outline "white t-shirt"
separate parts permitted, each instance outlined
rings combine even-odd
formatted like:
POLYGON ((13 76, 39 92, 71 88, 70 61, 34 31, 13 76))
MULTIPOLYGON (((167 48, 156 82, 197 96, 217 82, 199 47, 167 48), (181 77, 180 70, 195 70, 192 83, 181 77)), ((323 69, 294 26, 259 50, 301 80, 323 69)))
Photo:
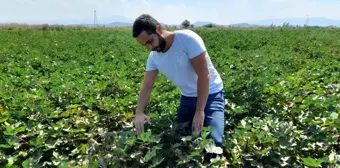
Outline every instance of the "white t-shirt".
MULTIPOLYGON (((164 53, 161 52, 151 51, 147 61, 146 71, 151 71, 156 69, 163 74, 178 87, 182 95, 192 97, 197 97, 198 93, 197 86, 197 81, 198 77, 190 61, 194 57, 199 55, 206 50, 206 48, 203 41, 198 34, 188 29, 184 29, 182 30, 176 30, 174 39, 173 43, 168 51, 164 53)), ((223 84, 221 78, 219 74, 213 65, 207 52, 207 58, 208 68, 210 73, 210 77, 209 94, 215 93, 223 89, 223 84)))

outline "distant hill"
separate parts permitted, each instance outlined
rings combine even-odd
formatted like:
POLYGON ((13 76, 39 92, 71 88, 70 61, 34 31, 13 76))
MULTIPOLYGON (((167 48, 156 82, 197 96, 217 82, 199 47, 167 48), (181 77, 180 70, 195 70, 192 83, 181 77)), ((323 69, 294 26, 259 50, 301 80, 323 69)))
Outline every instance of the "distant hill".
POLYGON ((243 23, 238 23, 236 24, 232 24, 227 26, 229 27, 244 28, 256 27, 260 27, 260 25, 253 24, 243 23))
POLYGON ((216 25, 218 25, 212 22, 206 21, 197 21, 192 24, 193 25, 195 26, 193 27, 201 27, 211 24, 216 25))
MULTIPOLYGON (((279 18, 277 19, 269 19, 252 22, 244 23, 240 23, 228 25, 222 25, 207 21, 197 21, 191 24, 195 27, 202 27, 210 24, 218 26, 227 27, 247 28, 254 27, 265 27, 273 25, 281 26, 285 23, 289 23, 289 25, 295 25, 304 26, 306 23, 306 18, 279 18)), ((125 17, 120 15, 113 15, 108 17, 98 17, 98 26, 104 27, 131 27, 133 24, 134 18, 125 17)), ((24 24, 48 24, 52 25, 57 24, 62 25, 79 26, 94 27, 93 21, 93 17, 88 19, 66 20, 58 20, 40 21, 36 21, 29 23, 21 23, 24 24)), ((317 17, 313 17, 308 19, 308 26, 335 26, 340 27, 340 20, 334 20, 325 18, 317 17)), ((167 28, 167 26, 174 27, 180 27, 181 23, 176 24, 172 24, 160 23, 167 28)), ((2 23, 5 24, 7 23, 2 23)))
MULTIPOLYGON (((280 26, 284 24, 285 23, 289 23, 289 25, 293 25, 304 26, 307 22, 307 18, 279 18, 277 19, 270 19, 262 20, 255 22, 253 22, 253 24, 264 25, 269 26, 273 24, 273 25, 280 26)), ((308 19, 308 26, 340 26, 340 20, 335 20, 319 17, 312 17, 308 19)))
MULTIPOLYGON (((118 15, 114 15, 114 16, 102 18, 98 18, 98 26, 105 27, 131 27, 133 24, 134 19, 125 17, 123 16, 118 15)), ((92 27, 94 26, 93 22, 92 24, 67 24, 70 25, 79 25, 83 26, 92 27)), ((164 23, 160 23, 162 24, 161 25, 166 26, 168 25, 164 23)), ((83 23, 90 22, 88 21, 84 21, 83 23)))
POLYGON ((133 23, 119 22, 111 22, 113 23, 105 24, 105 27, 130 27, 134 24, 133 23))

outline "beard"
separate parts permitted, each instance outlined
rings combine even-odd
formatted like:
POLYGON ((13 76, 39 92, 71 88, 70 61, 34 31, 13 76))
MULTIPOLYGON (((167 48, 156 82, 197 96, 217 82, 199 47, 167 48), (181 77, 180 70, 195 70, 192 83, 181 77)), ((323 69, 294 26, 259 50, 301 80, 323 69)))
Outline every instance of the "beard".
POLYGON ((153 49, 153 51, 162 52, 163 52, 164 49, 166 45, 166 42, 164 38, 158 34, 157 35, 159 43, 158 46, 153 49))

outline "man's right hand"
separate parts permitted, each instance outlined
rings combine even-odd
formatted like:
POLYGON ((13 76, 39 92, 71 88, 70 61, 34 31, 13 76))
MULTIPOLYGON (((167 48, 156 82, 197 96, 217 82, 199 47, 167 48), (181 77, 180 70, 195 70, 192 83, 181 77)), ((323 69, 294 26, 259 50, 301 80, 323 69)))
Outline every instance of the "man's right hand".
POLYGON ((150 121, 149 117, 144 114, 136 114, 134 122, 135 122, 135 129, 137 134, 139 134, 143 132, 144 130, 144 124, 147 120, 148 123, 150 123, 150 121))

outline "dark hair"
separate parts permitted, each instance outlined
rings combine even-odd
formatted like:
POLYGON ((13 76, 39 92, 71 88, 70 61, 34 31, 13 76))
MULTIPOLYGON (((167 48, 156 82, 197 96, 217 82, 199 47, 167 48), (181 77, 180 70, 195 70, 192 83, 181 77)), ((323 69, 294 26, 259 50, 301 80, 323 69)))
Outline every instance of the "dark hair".
POLYGON ((133 26, 133 37, 138 37, 139 35, 142 31, 146 31, 149 34, 156 33, 156 26, 159 25, 160 25, 158 21, 150 15, 148 14, 142 14, 134 21, 133 26))

